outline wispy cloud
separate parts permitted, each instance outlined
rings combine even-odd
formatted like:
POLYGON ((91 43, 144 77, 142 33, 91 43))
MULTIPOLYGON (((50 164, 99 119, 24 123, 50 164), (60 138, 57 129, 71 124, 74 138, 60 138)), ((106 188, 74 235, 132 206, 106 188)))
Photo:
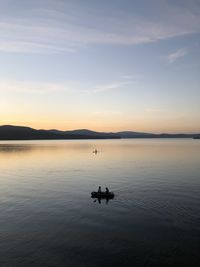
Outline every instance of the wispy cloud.
MULTIPOLYGON (((183 5, 174 5, 165 0, 161 1, 151 0, 155 7, 155 11, 158 15, 150 14, 144 18, 143 14, 139 14, 127 12, 123 12, 115 7, 111 10, 106 11, 105 6, 102 8, 98 8, 94 5, 86 8, 80 0, 80 2, 56 1, 48 1, 48 6, 45 1, 36 0, 31 2, 32 8, 26 3, 20 7, 21 11, 15 14, 7 12, 5 15, 2 7, 0 13, 1 18, 0 25, 0 51, 11 52, 52 53, 57 53, 72 52, 81 46, 87 45, 102 44, 134 45, 144 43, 154 42, 174 37, 200 32, 200 8, 199 4, 194 4, 188 7, 183 5)), ((8 6, 12 4, 12 0, 6 4, 7 11, 11 11, 8 6)))
POLYGON ((0 81, 0 92, 15 92, 19 93, 19 92, 23 93, 40 94, 58 92, 67 90, 66 86, 62 85, 63 84, 49 83, 41 82, 23 81, 0 81))
POLYGON ((73 81, 65 81, 62 83, 57 83, 39 82, 35 81, 13 80, 15 81, 1 80, 0 83, 0 93, 11 92, 30 94, 38 94, 61 93, 67 93, 65 92, 72 94, 77 93, 81 95, 86 93, 89 94, 103 93, 118 89, 122 89, 126 87, 126 85, 133 83, 133 79, 129 78, 129 80, 123 79, 121 79, 117 81, 111 81, 106 83, 98 84, 100 85, 84 84, 84 86, 81 82, 73 81))
POLYGON ((109 91, 121 88, 126 85, 127 85, 127 82, 112 82, 114 83, 105 84, 96 86, 93 91, 95 93, 97 93, 109 91))
POLYGON ((99 93, 111 91, 118 89, 122 89, 126 87, 126 86, 131 84, 137 80, 138 80, 138 77, 133 75, 123 75, 118 81, 114 81, 109 83, 104 84, 96 85, 92 91, 94 93, 99 93))
POLYGON ((141 76, 139 75, 122 75, 118 80, 112 81, 107 83, 96 85, 93 89, 88 91, 88 92, 97 93, 102 93, 116 90, 121 89, 125 89, 127 85, 130 85, 139 80, 141 76))
POLYGON ((165 57, 167 58, 166 59, 169 64, 173 63, 177 60, 185 56, 189 53, 190 53, 190 50, 186 48, 181 48, 175 51, 176 52, 171 53, 165 57))
POLYGON ((138 77, 134 75, 123 75, 122 78, 126 80, 132 80, 138 77))
POLYGON ((117 116, 121 115, 124 113, 122 111, 114 110, 104 110, 102 111, 97 111, 93 113, 95 116, 106 116, 110 115, 117 116))
POLYGON ((36 54, 40 53, 45 54, 50 54, 48 53, 54 54, 68 52, 75 52, 75 48, 66 47, 58 46, 55 43, 54 45, 41 43, 34 42, 18 41, 20 40, 16 41, 12 40, 14 41, 2 41, 0 44, 0 51, 6 52, 9 53, 32 53, 36 54))

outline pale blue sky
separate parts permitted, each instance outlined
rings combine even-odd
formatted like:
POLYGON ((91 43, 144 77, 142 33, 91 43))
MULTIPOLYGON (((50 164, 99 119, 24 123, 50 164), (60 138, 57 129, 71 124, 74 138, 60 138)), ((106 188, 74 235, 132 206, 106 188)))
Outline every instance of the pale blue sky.
POLYGON ((63 129, 86 128, 106 131, 129 130, 155 132, 200 132, 200 72, 200 0, 182 0, 178 1, 156 0, 141 1, 113 0, 106 1, 88 0, 17 0, 0 0, 0 114, 0 124, 10 124, 27 125, 37 128, 56 128, 63 129))

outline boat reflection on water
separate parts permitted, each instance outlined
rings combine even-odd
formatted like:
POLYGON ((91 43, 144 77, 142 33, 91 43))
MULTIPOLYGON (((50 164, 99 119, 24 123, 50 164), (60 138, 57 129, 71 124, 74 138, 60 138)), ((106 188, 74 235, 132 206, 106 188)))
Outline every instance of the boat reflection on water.
MULTIPOLYGON (((96 199, 92 202, 98 202, 100 205, 102 203, 102 199, 104 203, 107 204, 108 204, 111 199, 115 199, 114 198, 114 195, 112 198, 110 197, 102 197, 104 198, 100 197, 94 198, 96 199)), ((95 197, 90 197, 93 198, 95 197)))

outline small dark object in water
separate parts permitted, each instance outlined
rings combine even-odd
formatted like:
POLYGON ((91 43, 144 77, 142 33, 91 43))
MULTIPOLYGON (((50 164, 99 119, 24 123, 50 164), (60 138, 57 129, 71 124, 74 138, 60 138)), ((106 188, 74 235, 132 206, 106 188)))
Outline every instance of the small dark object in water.
POLYGON ((111 198, 109 199, 114 198, 114 193, 112 192, 106 193, 108 192, 97 192, 93 191, 95 192, 91 192, 91 197, 94 198, 111 198))

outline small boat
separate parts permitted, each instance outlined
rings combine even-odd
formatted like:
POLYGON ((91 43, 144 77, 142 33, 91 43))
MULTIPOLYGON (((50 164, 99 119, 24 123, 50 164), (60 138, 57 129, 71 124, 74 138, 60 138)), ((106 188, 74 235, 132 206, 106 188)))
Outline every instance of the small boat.
POLYGON ((94 198, 114 198, 114 193, 112 192, 97 192, 93 191, 95 192, 91 192, 91 197, 94 198))

